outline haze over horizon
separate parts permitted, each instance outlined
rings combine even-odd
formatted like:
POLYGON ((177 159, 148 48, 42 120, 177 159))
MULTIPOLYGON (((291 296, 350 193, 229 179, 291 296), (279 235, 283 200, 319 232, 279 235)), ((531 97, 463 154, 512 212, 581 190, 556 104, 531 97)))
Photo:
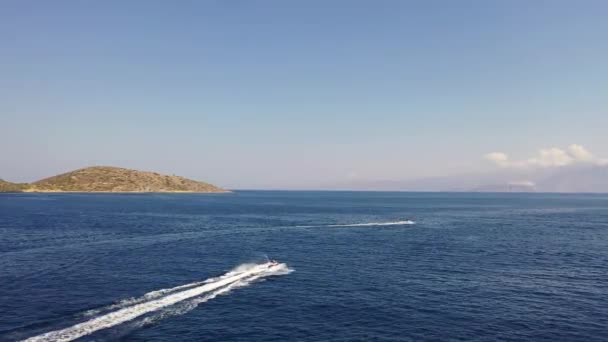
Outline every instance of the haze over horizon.
POLYGON ((606 168, 608 155, 606 91, 608 84, 608 1, 400 2, 396 1, 216 2, 40 2, 6 1, 0 4, 0 123, 0 179, 27 182, 90 165, 108 165, 180 175, 230 188, 262 188, 283 189, 334 188, 379 181, 410 181, 442 178, 455 187, 468 175, 492 175, 486 182, 537 183, 567 170, 606 168))

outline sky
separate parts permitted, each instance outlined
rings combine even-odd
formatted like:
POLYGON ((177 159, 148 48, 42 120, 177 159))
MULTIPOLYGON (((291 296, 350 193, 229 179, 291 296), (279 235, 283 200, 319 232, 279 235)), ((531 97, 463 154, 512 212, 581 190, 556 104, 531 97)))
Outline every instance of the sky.
POLYGON ((24 182, 91 165, 110 165, 175 174, 232 188, 328 188, 351 180, 399 180, 486 172, 530 157, 552 149, 577 152, 569 147, 578 145, 602 162, 608 153, 608 2, 603 0, 415 1, 272 1, 49 1, 7 0, 0 2, 0 179, 24 182))

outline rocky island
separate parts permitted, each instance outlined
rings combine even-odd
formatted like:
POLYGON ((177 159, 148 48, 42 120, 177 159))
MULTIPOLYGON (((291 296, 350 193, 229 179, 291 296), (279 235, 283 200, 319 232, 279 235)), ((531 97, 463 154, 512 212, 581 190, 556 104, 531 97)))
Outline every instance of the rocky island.
POLYGON ((21 184, 8 182, 1 179, 0 180, 0 192, 20 192, 25 188, 26 184, 21 184))
POLYGON ((101 166, 94 166, 73 171, 47 178, 31 183, 11 183, 0 179, 0 192, 118 192, 161 192, 165 193, 176 192, 201 193, 221 193, 229 191, 207 183, 191 180, 183 177, 115 167, 101 166))

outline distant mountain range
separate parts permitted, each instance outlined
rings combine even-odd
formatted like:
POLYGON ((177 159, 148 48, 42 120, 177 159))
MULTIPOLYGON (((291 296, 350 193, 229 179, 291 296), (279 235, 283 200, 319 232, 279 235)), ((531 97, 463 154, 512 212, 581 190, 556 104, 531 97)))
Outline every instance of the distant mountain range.
POLYGON ((80 169, 37 181, 33 183, 12 183, 0 180, 0 192, 184 192, 207 193, 219 193, 228 191, 213 185, 176 176, 164 175, 153 172, 148 172, 115 167, 97 166, 80 169))
POLYGON ((530 170, 507 169, 483 174, 471 174, 456 176, 426 178, 411 180, 379 180, 353 181, 340 184, 335 187, 336 189, 349 190, 403 191, 448 191, 479 192, 579 192, 608 193, 608 166, 588 165, 569 166, 530 170))

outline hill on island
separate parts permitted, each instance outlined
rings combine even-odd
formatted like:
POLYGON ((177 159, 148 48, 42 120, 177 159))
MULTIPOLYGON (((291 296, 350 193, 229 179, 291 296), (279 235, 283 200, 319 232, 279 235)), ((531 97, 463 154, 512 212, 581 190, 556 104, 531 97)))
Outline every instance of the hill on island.
POLYGON ((8 182, 1 179, 0 180, 0 192, 20 192, 28 185, 24 184, 21 184, 8 182))
POLYGON ((219 193, 228 191, 207 183, 191 180, 183 177, 128 169, 115 167, 96 166, 77 170, 51 177, 27 184, 17 184, 0 181, 0 192, 182 192, 205 193, 219 193))

